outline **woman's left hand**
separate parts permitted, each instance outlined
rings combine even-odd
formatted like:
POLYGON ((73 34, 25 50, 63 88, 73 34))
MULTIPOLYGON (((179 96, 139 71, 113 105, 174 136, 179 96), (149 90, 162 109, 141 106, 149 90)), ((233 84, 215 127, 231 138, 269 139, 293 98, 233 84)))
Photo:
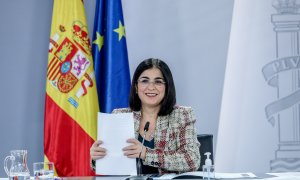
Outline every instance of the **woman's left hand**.
POLYGON ((141 148, 144 146, 136 139, 132 138, 130 139, 129 139, 125 142, 131 143, 131 145, 127 146, 126 147, 122 149, 124 153, 124 155, 128 157, 129 158, 139 158, 139 155, 142 149, 141 157, 140 158, 144 160, 145 158, 146 152, 146 148, 141 148))

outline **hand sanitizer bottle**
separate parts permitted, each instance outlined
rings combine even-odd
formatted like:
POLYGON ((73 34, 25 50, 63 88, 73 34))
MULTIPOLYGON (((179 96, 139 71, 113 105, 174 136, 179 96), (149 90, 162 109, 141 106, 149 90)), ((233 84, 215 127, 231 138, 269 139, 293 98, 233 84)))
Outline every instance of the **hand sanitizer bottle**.
POLYGON ((211 180, 215 179, 214 168, 214 166, 212 164, 212 160, 210 158, 211 153, 209 152, 205 152, 207 153, 203 154, 207 156, 207 159, 205 161, 205 166, 204 164, 202 168, 203 170, 203 179, 207 180, 211 180))

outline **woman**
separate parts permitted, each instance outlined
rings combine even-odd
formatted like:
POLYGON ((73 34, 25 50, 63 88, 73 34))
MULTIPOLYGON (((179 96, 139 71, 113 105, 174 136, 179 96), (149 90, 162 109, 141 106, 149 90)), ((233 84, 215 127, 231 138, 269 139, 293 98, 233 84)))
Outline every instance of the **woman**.
MULTIPOLYGON (((129 158, 140 158, 142 161, 142 174, 165 173, 175 172, 178 173, 189 171, 194 171, 198 169, 200 165, 200 159, 199 148, 200 144, 197 140, 195 125, 196 120, 192 109, 188 107, 176 106, 176 93, 173 78, 169 67, 162 60, 149 58, 140 63, 135 72, 133 77, 129 101, 130 108, 115 109, 112 113, 122 113, 133 112, 135 121, 135 133, 136 139, 128 139, 127 142, 132 144, 122 149, 125 155, 129 158), (145 134, 144 129, 146 122, 150 122, 149 129, 145 134), (144 135, 145 137, 144 148, 141 142, 144 135)), ((98 139, 92 146, 90 150, 91 159, 94 160, 102 158, 106 155, 106 150, 101 146, 102 141, 98 139)))

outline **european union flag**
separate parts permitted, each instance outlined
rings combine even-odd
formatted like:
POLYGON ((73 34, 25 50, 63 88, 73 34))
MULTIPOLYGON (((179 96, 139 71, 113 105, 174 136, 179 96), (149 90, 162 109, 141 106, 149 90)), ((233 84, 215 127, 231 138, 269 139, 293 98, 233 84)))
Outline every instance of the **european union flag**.
POLYGON ((114 108, 128 107, 128 100, 130 88, 130 76, 126 43, 125 29, 122 10, 121 0, 97 0, 96 5, 93 40, 92 47, 92 51, 94 59, 95 74, 97 86, 99 104, 101 112, 110 113, 114 108))

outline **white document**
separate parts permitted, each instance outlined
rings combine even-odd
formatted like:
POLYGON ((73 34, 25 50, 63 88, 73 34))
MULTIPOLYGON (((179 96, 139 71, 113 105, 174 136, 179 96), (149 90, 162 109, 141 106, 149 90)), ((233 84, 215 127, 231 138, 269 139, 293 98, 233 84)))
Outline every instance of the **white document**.
POLYGON ((215 176, 216 179, 229 178, 227 179, 232 178, 256 178, 257 176, 251 172, 241 173, 217 173, 216 171, 215 176))
POLYGON ((300 180, 300 177, 298 176, 285 176, 287 177, 283 176, 278 177, 267 178, 264 180, 300 180))
POLYGON ((266 174, 273 175, 279 177, 295 176, 296 176, 300 177, 300 172, 283 172, 281 173, 268 173, 266 174))
POLYGON ((96 161, 96 174, 107 175, 136 175, 136 158, 128 158, 123 155, 122 149, 130 144, 125 141, 130 138, 135 138, 134 129, 134 124, 133 113, 108 114, 104 113, 98 113, 98 132, 97 139, 103 141, 102 147, 104 147, 107 151, 107 155, 103 158, 96 161))
POLYGON ((283 172, 281 173, 267 173, 267 174, 276 176, 278 177, 268 178, 271 180, 300 180, 300 172, 283 172))
MULTIPOLYGON (((256 177, 256 175, 250 172, 244 173, 219 173, 215 172, 215 179, 238 179, 236 178, 245 179, 243 178, 247 179, 254 178, 256 177)), ((191 172, 188 172, 180 174, 165 174, 159 177, 152 178, 156 180, 161 179, 171 179, 182 176, 183 177, 185 177, 185 179, 189 179, 193 177, 199 177, 199 179, 202 179, 203 175, 203 171, 195 171, 191 172)), ((212 176, 211 178, 213 178, 212 176)))

